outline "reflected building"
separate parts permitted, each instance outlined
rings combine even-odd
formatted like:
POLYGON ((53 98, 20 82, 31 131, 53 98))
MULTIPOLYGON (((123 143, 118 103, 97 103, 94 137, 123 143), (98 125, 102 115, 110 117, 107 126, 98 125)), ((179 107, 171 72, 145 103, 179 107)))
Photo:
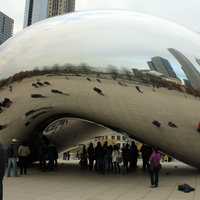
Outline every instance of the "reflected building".
POLYGON ((168 49, 171 54, 177 59, 186 75, 191 84, 194 89, 199 90, 200 90, 200 74, 190 60, 179 51, 173 48, 170 48, 168 49))
POLYGON ((0 45, 12 36, 13 32, 14 20, 9 17, 0 11, 0 45))
POLYGON ((64 14, 67 13, 74 12, 75 10, 75 0, 49 0, 48 3, 48 17, 51 17, 64 14))
POLYGON ((187 88, 192 88, 191 82, 187 79, 183 79, 184 83, 184 84, 186 87, 187 88))
POLYGON ((48 0, 26 0, 25 10, 24 19, 24 28, 33 24, 39 21, 46 19, 48 15, 48 0))
POLYGON ((167 59, 157 56, 158 57, 153 57, 151 61, 147 62, 149 67, 150 67, 151 70, 159 72, 166 76, 166 77, 177 78, 176 74, 173 69, 171 65, 167 59))
POLYGON ((200 59, 196 58, 196 62, 200 65, 200 59))
POLYGON ((24 19, 24 28, 42 20, 46 19, 46 18, 64 14, 67 13, 75 11, 75 0, 26 0, 25 12, 24 19))
MULTIPOLYGON (((153 57, 159 55, 158 64, 166 58, 173 66, 175 72, 180 72, 180 66, 176 60, 180 62, 189 82, 191 82, 192 87, 200 88, 200 80, 199 73, 186 57, 200 58, 200 36, 182 26, 154 17, 128 11, 114 10, 104 10, 102 11, 91 11, 79 12, 50 18, 34 25, 17 34, 7 42, 0 46, 0 94, 2 98, 0 109, 0 143, 7 145, 15 138, 21 142, 30 140, 30 144, 37 151, 40 140, 44 132, 49 141, 57 146, 59 152, 94 138, 99 135, 105 136, 101 127, 105 127, 121 133, 126 133, 129 137, 153 146, 174 157, 200 169, 200 136, 197 128, 200 121, 199 102, 200 92, 183 86, 171 77, 166 77, 158 71, 148 71, 147 63, 153 57), (75 119, 73 124, 71 120, 64 124, 66 129, 62 129, 64 121, 56 122, 63 118, 75 119), (87 68, 82 63, 87 63, 91 68, 87 68), (134 67, 134 76, 129 71, 134 67)), ((165 67, 165 74, 169 73, 165 67)))

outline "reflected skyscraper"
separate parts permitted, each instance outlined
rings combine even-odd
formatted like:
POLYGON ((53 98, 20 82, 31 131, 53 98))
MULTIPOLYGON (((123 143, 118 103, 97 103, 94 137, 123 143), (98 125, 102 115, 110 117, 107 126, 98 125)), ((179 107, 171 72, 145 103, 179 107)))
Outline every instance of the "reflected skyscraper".
POLYGON ((177 78, 176 74, 173 69, 171 65, 167 59, 157 56, 155 57, 153 57, 151 61, 147 62, 151 70, 160 72, 161 73, 167 77, 176 78, 177 78))
POLYGON ((33 24, 39 21, 46 19, 46 18, 64 14, 67 13, 75 11, 75 0, 26 0, 25 12, 24 19, 24 28, 33 24))
POLYGON ((74 12, 75 10, 75 0, 49 0, 48 3, 48 17, 50 17, 60 15, 71 12, 74 12))
POLYGON ((13 30, 14 20, 9 17, 0 11, 0 45, 12 36, 13 32, 13 30))
POLYGON ((200 65, 200 59, 196 58, 196 62, 200 65))
POLYGON ((199 88, 200 77, 192 64, 181 52, 185 52, 193 58, 200 58, 200 36, 182 26, 154 17, 129 11, 113 10, 105 10, 101 11, 93 11, 77 12, 48 19, 36 24, 17 34, 6 43, 0 47, 0 94, 2 98, 0 109, 0 141, 5 144, 9 144, 13 137, 21 141, 29 141, 31 146, 34 146, 33 152, 38 152, 45 128, 58 120, 65 117, 78 119, 74 126, 69 126, 62 132, 48 135, 49 142, 58 146, 59 153, 73 146, 96 136, 97 132, 97 126, 88 126, 87 122, 97 123, 101 126, 108 127, 116 131, 126 133, 131 137, 150 145, 155 146, 172 156, 195 167, 200 168, 200 142, 198 128, 200 118, 199 105, 200 92, 184 87, 179 81, 164 77, 160 73, 148 71, 147 62, 153 57, 158 55, 172 63, 175 71, 180 73, 180 66, 176 63, 175 57, 181 63, 182 67, 189 79, 187 85, 191 82, 192 87, 199 88), (134 67, 135 77, 129 71, 134 67), (169 47, 173 48, 168 52, 169 47))
POLYGON ((171 54, 177 59, 186 75, 191 84, 194 89, 199 90, 200 90, 200 74, 190 60, 184 55, 179 51, 173 48, 170 48, 168 49, 171 54))
POLYGON ((48 0, 26 0, 25 10, 24 21, 24 28, 33 24, 39 21, 46 19, 48 15, 48 0))

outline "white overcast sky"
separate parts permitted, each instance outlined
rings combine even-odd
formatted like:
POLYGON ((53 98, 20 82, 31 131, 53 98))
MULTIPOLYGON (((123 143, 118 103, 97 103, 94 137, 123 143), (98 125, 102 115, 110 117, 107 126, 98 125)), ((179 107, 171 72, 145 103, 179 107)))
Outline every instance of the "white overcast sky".
MULTIPOLYGON (((200 0, 76 0, 76 9, 79 10, 102 9, 127 9, 135 11, 149 14, 171 20, 183 25, 195 31, 200 32, 200 0)), ((11 17, 15 20, 15 26, 14 31, 15 33, 22 30, 24 14, 25 0, 0 0, 0 10, 11 17)))

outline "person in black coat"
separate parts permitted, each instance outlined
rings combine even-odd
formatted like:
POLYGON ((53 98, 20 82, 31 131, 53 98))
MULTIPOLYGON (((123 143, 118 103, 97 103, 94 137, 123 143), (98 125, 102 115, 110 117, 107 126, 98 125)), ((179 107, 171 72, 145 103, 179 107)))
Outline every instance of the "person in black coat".
POLYGON ((143 144, 140 150, 141 154, 142 154, 143 166, 143 170, 146 171, 144 170, 149 169, 149 159, 151 155, 153 150, 152 149, 151 147, 145 144, 143 144))
POLYGON ((129 167, 130 155, 130 151, 129 144, 125 144, 127 145, 123 146, 122 151, 122 156, 124 169, 126 172, 127 174, 129 171, 129 167))
POLYGON ((93 142, 92 144, 91 142, 87 150, 88 157, 89 163, 89 169, 90 171, 93 170, 94 161, 95 155, 95 151, 93 146, 93 142))

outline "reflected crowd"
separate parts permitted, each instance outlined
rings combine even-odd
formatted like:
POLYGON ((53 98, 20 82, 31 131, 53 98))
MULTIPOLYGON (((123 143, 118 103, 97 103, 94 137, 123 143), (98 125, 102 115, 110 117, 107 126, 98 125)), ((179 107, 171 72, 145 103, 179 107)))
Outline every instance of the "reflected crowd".
MULTIPOLYGON (((102 146, 101 142, 97 142, 96 146, 92 143, 91 142, 87 148, 84 144, 82 150, 83 151, 79 154, 81 155, 77 154, 77 155, 80 160, 80 168, 83 169, 87 169, 91 171, 93 170, 99 173, 105 174, 110 173, 128 173, 132 171, 136 170, 139 155, 139 151, 134 141, 133 140, 130 146, 127 142, 127 144, 123 144, 123 146, 121 149, 119 144, 113 145, 108 145, 108 144, 107 140, 102 146)), ((152 148, 146 145, 143 145, 140 149, 143 161, 143 170, 145 171, 148 167, 148 165, 149 159, 152 153, 152 148)))
MULTIPOLYGON (((108 145, 107 140, 103 145, 99 141, 95 147, 91 142, 88 147, 84 145, 83 146, 81 154, 77 155, 80 160, 80 169, 85 170, 94 171, 100 174, 128 174, 135 171, 138 167, 138 163, 139 153, 141 153, 141 157, 143 162, 142 168, 144 172, 147 171, 150 175, 151 187, 158 187, 159 179, 159 172, 161 168, 161 160, 162 154, 156 147, 152 147, 145 144, 143 144, 139 151, 134 141, 131 142, 131 145, 125 143, 121 149, 118 144, 114 145, 108 145)), ((70 157, 68 153, 68 159, 70 157)))

